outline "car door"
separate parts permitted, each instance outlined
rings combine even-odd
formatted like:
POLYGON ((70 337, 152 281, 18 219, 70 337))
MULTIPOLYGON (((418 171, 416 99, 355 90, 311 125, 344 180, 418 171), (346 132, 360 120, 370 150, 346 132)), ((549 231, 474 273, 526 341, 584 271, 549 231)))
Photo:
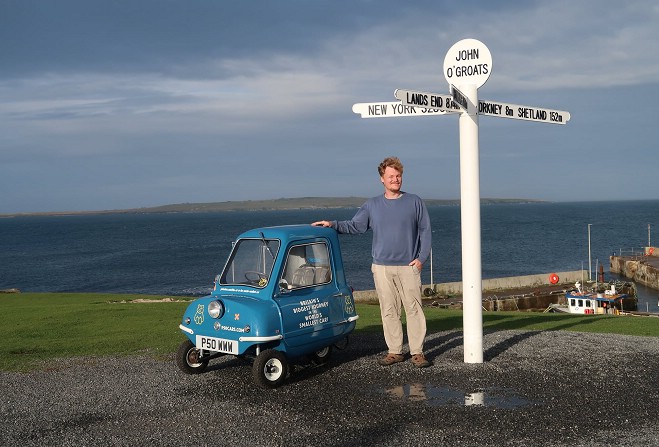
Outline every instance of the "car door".
POLYGON ((280 292, 278 300, 282 313, 284 336, 287 343, 292 346, 297 346, 314 341, 335 336, 335 323, 343 319, 343 301, 337 298, 338 291, 333 273, 329 244, 322 239, 303 243, 297 243, 289 247, 280 282, 280 292))

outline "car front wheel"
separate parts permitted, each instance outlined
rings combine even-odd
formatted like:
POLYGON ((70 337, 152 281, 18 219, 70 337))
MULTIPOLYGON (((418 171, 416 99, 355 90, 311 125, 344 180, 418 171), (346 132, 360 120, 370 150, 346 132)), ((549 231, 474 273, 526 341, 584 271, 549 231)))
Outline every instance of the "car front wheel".
POLYGON ((255 359, 252 372, 255 383, 260 386, 266 388, 274 388, 280 386, 287 378, 289 366, 285 354, 280 351, 269 349, 260 353, 255 359))
POLYGON ((203 372, 206 368, 208 364, 208 360, 200 360, 201 351, 195 347, 195 345, 189 340, 184 340, 179 347, 176 354, 176 363, 180 370, 187 374, 198 374, 203 372))

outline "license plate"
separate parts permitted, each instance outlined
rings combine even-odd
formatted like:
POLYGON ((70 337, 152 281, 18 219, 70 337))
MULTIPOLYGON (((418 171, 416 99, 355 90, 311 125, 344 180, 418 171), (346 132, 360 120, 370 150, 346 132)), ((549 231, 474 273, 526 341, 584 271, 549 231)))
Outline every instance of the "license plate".
POLYGON ((231 340, 212 337, 202 336, 196 335, 196 346, 198 349, 207 350, 230 354, 238 355, 239 349, 239 342, 235 340, 231 340))

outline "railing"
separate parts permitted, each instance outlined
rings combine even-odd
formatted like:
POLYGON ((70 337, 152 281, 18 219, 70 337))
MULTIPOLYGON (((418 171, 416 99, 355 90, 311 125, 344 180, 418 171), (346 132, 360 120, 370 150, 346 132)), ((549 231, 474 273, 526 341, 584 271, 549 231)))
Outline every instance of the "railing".
POLYGON ((625 257, 629 257, 635 259, 641 259, 646 256, 645 251, 645 247, 625 249, 620 248, 618 252, 612 254, 615 256, 625 257))

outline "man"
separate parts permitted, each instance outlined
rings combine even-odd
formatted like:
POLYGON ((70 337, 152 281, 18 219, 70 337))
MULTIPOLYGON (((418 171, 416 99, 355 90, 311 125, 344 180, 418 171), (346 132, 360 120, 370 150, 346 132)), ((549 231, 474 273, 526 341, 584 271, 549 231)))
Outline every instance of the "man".
POLYGON ((421 269, 429 256, 431 247, 431 229, 429 216, 424 203, 419 196, 401 191, 403 170, 403 165, 397 157, 388 157, 377 167, 384 190, 384 194, 368 199, 351 220, 341 221, 318 221, 311 225, 335 228, 339 233, 360 234, 366 232, 370 228, 373 232, 372 253, 373 259, 372 269, 376 290, 379 297, 385 341, 388 347, 388 354, 378 362, 382 365, 390 365, 404 361, 401 311, 404 306, 407 323, 407 332, 412 364, 421 368, 430 366, 430 362, 424 357, 423 346, 426 330, 426 319, 422 308, 421 293, 421 269))

